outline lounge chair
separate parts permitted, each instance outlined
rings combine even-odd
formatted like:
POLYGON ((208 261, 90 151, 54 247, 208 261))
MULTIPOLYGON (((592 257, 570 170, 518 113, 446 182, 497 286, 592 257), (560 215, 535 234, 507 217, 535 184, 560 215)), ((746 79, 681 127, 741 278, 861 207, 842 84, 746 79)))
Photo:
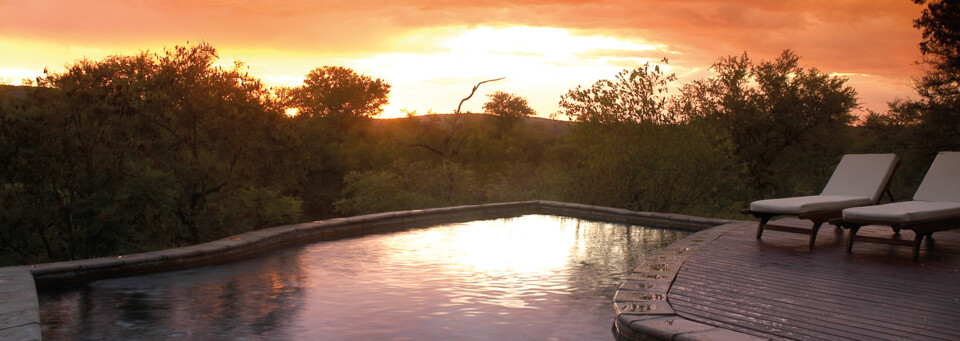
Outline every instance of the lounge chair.
POLYGON ((760 239, 764 230, 770 230, 806 234, 810 235, 809 247, 813 249, 819 229, 823 223, 841 217, 842 210, 846 208, 877 204, 885 190, 889 194, 888 187, 894 171, 899 166, 899 158, 894 154, 848 154, 843 157, 820 195, 761 200, 752 202, 749 208, 741 211, 745 214, 751 214, 760 219, 755 238, 760 239), (770 219, 781 215, 789 215, 813 221, 813 228, 809 229, 772 224, 768 224, 770 219))
POLYGON ((867 207, 848 208, 842 211, 842 225, 850 229, 847 250, 852 251, 853 241, 863 241, 896 245, 913 246, 913 259, 918 260, 920 247, 925 237, 932 241, 932 233, 960 227, 960 152, 939 152, 916 192, 912 201, 897 202, 867 207), (880 225, 892 227, 895 234, 892 238, 870 237, 856 235, 860 228, 867 225, 880 225), (899 238, 900 229, 909 229, 915 232, 914 240, 910 241, 899 238))

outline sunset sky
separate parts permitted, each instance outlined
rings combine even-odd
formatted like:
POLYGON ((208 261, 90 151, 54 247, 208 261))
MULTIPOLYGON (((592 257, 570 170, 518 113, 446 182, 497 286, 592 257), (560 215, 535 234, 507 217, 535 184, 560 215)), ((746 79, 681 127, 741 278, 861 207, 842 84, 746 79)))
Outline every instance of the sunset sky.
POLYGON ((20 84, 20 79, 36 77, 44 68, 61 73, 66 65, 84 57, 96 60, 115 54, 128 54, 205 41, 217 48, 223 63, 230 66, 235 59, 246 63, 251 74, 272 85, 297 85, 312 68, 328 65, 347 66, 363 74, 386 80, 393 87, 384 116, 399 116, 401 110, 452 112, 477 81, 506 76, 506 80, 482 85, 480 95, 465 104, 465 109, 479 112, 488 92, 505 91, 525 97, 541 117, 557 112, 560 96, 578 85, 588 86, 597 80, 612 77, 621 69, 639 67, 645 62, 669 58, 669 71, 678 74, 677 85, 710 76, 709 67, 719 57, 746 53, 755 60, 771 60, 788 48, 799 54, 804 65, 849 78, 864 107, 885 112, 887 101, 915 96, 909 84, 923 70, 918 66, 920 33, 911 25, 922 9, 908 0, 737 0, 521 1, 480 0, 470 1, 413 0, 388 1, 232 0, 181 0, 159 1, 135 0, 0 0, 0 83, 20 84))

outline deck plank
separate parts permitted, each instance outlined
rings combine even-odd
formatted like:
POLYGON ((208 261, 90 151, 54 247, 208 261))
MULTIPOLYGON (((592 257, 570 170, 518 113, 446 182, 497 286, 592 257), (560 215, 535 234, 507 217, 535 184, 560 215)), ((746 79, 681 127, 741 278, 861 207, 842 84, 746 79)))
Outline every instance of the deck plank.
MULTIPOLYGON (((691 320, 754 335, 776 339, 821 340, 847 339, 854 340, 960 340, 960 232, 940 232, 935 234, 933 248, 925 242, 917 262, 912 261, 912 248, 892 245, 856 242, 851 253, 846 251, 846 232, 826 224, 818 236, 815 250, 808 249, 809 236, 775 231, 765 232, 761 241, 755 238, 755 223, 740 223, 741 227, 734 229, 702 247, 683 264, 667 296, 677 314, 691 320)), ((895 235, 890 228, 866 227, 859 233, 867 236, 888 238, 895 235)), ((781 219, 777 224, 808 228, 811 222, 795 219, 781 219)), ((913 240, 912 231, 902 231, 899 238, 913 240)))
MULTIPOLYGON (((945 332, 928 333, 923 330, 927 328, 936 328, 943 324, 951 323, 948 319, 935 323, 924 323, 916 318, 912 319, 922 327, 917 331, 918 325, 906 324, 908 320, 875 312, 862 311, 855 317, 843 314, 832 314, 828 312, 837 307, 826 309, 823 305, 809 304, 814 302, 794 298, 770 300, 746 295, 732 295, 726 294, 721 290, 713 290, 697 292, 681 292, 688 288, 680 288, 681 294, 671 300, 671 304, 686 301, 697 303, 708 301, 723 306, 742 315, 750 315, 761 317, 765 315, 774 316, 790 315, 791 319, 780 322, 790 325, 796 325, 800 328, 842 326, 859 329, 859 334, 872 335, 873 339, 883 338, 879 335, 891 334, 901 339, 915 333, 923 334, 932 337, 943 334, 945 332), (830 319, 829 323, 821 323, 825 314, 829 314, 830 319)), ((953 330, 950 334, 956 335, 958 331, 953 330)))

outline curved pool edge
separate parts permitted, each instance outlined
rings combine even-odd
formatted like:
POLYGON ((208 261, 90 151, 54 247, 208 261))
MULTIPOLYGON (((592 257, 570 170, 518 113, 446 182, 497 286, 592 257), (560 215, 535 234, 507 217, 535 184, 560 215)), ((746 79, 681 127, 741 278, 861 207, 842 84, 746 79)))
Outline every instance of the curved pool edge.
POLYGON ((614 297, 614 307, 616 316, 613 327, 613 332, 617 341, 638 340, 763 340, 754 336, 689 320, 676 314, 668 300, 667 295, 684 262, 701 247, 737 227, 734 220, 724 224, 700 231, 670 245, 647 257, 623 282, 614 297))
POLYGON ((36 287, 64 285, 108 278, 186 269, 231 262, 292 245, 369 234, 401 230, 437 224, 510 217, 528 214, 549 214, 604 221, 692 230, 703 230, 733 221, 728 220, 664 213, 646 212, 598 206, 550 201, 525 201, 515 202, 458 206, 379 213, 266 228, 196 245, 128 255, 0 268, 0 339, 41 340, 36 287), (22 316, 34 316, 33 320, 25 320, 22 316), (5 332, 18 333, 5 337, 5 332))
POLYGON ((41 334, 38 299, 33 276, 26 267, 2 267, 0 271, 0 340, 39 340, 41 334))

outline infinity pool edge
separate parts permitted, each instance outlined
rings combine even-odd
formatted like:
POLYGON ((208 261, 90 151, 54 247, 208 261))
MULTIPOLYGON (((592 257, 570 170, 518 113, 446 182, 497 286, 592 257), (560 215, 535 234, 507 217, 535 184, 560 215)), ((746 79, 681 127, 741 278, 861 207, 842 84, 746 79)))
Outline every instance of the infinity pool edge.
POLYGON ((249 232, 197 245, 128 255, 0 268, 0 333, 1 339, 41 340, 38 306, 36 287, 59 286, 110 278, 193 268, 239 260, 261 253, 295 245, 367 234, 402 230, 434 224, 510 217, 528 214, 549 214, 587 219, 699 231, 733 221, 675 214, 632 211, 624 209, 549 201, 515 202, 459 206, 380 213, 273 227, 249 232), (34 316, 33 320, 24 320, 24 316, 34 316), (3 294, 11 291, 17 294, 3 294))

